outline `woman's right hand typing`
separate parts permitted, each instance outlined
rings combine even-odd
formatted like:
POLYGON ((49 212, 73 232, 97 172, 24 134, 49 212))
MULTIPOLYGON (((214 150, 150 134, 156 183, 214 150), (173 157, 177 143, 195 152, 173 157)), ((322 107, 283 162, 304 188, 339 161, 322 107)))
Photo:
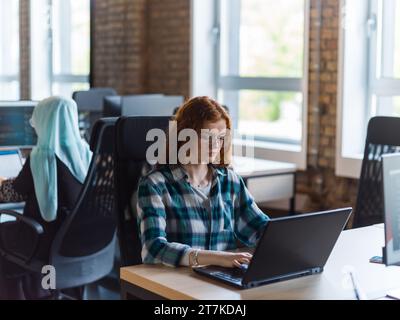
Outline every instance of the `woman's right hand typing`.
POLYGON ((251 254, 246 252, 236 253, 231 252, 215 251, 211 251, 201 250, 198 255, 198 261, 200 265, 211 265, 232 268, 236 267, 240 268, 242 264, 249 264, 252 258, 251 254))

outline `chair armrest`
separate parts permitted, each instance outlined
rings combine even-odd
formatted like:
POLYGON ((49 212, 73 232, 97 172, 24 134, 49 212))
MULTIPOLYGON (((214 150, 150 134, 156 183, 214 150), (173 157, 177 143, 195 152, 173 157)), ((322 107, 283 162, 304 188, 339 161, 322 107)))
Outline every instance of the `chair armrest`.
POLYGON ((44 230, 41 224, 38 223, 38 222, 31 218, 24 216, 21 214, 17 212, 9 210, 0 210, 0 219, 2 215, 6 215, 14 217, 18 221, 20 221, 24 223, 33 229, 38 235, 42 235, 44 232, 44 230))
MULTIPOLYGON (((35 255, 37 250, 40 237, 44 232, 43 226, 33 219, 25 216, 17 212, 9 210, 0 210, 0 216, 7 215, 15 218, 17 221, 26 225, 30 228, 33 229, 37 236, 36 241, 33 242, 32 246, 32 250, 28 256, 23 255, 16 252, 9 252, 4 246, 2 237, 0 237, 0 253, 13 256, 23 260, 24 263, 29 263, 35 255)), ((0 223, 0 231, 2 226, 2 223, 0 223)))

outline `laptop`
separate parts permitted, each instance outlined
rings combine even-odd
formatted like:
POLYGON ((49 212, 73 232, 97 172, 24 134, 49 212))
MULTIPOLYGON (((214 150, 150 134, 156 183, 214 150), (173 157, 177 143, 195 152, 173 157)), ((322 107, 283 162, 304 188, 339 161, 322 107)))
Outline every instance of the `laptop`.
POLYGON ((333 249, 338 238, 345 226, 352 212, 352 208, 334 210, 269 220, 255 250, 250 265, 242 265, 242 268, 227 268, 215 266, 203 266, 192 269, 197 273, 221 281, 239 288, 245 289, 276 282, 321 273, 333 249))
POLYGON ((23 160, 21 156, 20 150, 17 148, 13 149, 0 149, 0 177, 5 178, 12 178, 17 177, 21 170, 23 166, 23 160))

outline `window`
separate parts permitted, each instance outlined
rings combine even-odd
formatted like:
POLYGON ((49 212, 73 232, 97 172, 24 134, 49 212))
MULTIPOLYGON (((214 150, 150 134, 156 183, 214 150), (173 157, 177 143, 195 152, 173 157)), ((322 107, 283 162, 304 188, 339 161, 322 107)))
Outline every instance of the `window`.
POLYGON ((367 125, 370 118, 376 116, 400 116, 400 0, 342 0, 341 43, 340 57, 341 73, 339 77, 339 95, 338 132, 339 142, 337 148, 337 175, 359 178, 367 125))
MULTIPOLYGON (((305 167, 306 116, 306 96, 305 92, 307 77, 305 58, 307 39, 308 7, 309 3, 305 0, 287 0, 283 1, 267 0, 221 0, 217 9, 218 43, 216 57, 218 99, 230 109, 239 143, 242 137, 252 136, 260 150, 283 150, 297 154, 302 158, 296 161, 300 167, 305 167)), ((293 161, 293 157, 276 156, 276 160, 284 160, 293 161)), ((268 152, 270 158, 272 153, 268 152)))
POLYGON ((32 62, 31 66, 32 88, 32 99, 38 100, 51 95, 58 95, 71 96, 72 91, 88 89, 89 85, 90 61, 90 0, 82 0, 78 1, 68 0, 36 0, 31 2, 31 50, 32 62))
POLYGON ((19 100, 19 0, 0 0, 0 81, 0 100, 19 100))

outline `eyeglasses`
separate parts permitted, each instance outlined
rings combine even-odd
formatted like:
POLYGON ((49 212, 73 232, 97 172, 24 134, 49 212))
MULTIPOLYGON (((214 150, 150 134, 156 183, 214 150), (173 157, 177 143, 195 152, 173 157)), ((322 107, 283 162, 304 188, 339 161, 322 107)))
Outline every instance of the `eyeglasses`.
POLYGON ((206 134, 202 134, 201 137, 202 140, 209 143, 211 145, 222 145, 224 142, 226 137, 224 136, 226 135, 218 135, 206 134))

